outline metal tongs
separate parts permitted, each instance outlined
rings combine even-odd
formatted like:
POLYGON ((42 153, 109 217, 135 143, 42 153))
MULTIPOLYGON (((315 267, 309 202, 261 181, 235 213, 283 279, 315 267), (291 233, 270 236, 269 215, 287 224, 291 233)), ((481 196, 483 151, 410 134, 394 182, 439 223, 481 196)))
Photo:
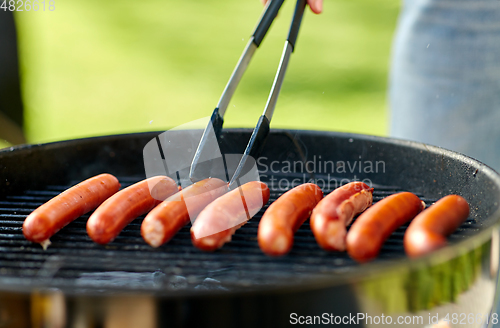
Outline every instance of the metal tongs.
MULTIPOLYGON (((206 158, 213 151, 213 147, 207 146, 209 137, 214 133, 218 143, 220 143, 220 136, 223 124, 223 117, 230 101, 252 57, 256 50, 260 45, 270 26, 276 17, 284 1, 285 0, 270 0, 267 5, 252 36, 246 46, 222 94, 218 104, 213 112, 210 120, 202 136, 191 165, 189 176, 191 181, 195 182, 204 179, 208 177, 205 171, 200 164, 200 158, 206 158)), ((241 174, 249 156, 256 158, 259 156, 270 130, 270 123, 277 101, 291 54, 294 50, 301 22, 306 4, 306 0, 298 0, 296 6, 292 21, 276 75, 263 114, 260 118, 252 134, 249 142, 234 173, 229 182, 229 187, 233 184, 241 174)))

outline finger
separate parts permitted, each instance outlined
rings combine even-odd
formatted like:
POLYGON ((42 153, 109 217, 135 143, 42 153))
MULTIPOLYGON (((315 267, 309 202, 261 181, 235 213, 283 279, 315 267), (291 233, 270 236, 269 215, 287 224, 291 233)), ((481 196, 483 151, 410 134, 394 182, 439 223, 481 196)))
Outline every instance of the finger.
POLYGON ((269 1, 267 0, 261 0, 261 3, 264 5, 269 1))
POLYGON ((319 14, 322 12, 323 8, 323 0, 308 0, 308 3, 311 9, 315 14, 319 14))

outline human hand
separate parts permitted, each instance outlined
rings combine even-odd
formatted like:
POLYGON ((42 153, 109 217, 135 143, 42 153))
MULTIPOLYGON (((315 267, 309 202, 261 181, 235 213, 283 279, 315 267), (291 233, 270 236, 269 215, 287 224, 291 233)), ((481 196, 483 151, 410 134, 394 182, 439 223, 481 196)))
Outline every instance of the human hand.
MULTIPOLYGON (((312 11, 316 14, 320 14, 322 12, 323 8, 323 0, 307 0, 307 2, 312 11)), ((264 5, 270 0, 261 0, 261 1, 264 5)))

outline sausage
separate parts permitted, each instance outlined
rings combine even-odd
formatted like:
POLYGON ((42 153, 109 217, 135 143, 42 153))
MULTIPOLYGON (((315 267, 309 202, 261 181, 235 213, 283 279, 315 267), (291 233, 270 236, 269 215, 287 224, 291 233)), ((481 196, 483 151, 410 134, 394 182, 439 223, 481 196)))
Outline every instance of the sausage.
POLYGON ((108 199, 96 209, 87 222, 87 232, 90 238, 97 243, 102 244, 106 244, 112 241, 122 230, 126 225, 139 216, 146 213, 167 198, 178 191, 178 188, 175 181, 168 177, 164 176, 157 176, 142 181, 128 187, 120 191, 108 199))
POLYGON ((158 247, 167 242, 184 226, 191 220, 195 219, 202 210, 210 203, 228 191, 228 186, 226 182, 216 178, 210 178, 198 182, 169 197, 163 202, 154 208, 145 218, 141 226, 141 234, 146 242, 153 247, 158 247))
POLYGON ((266 184, 259 181, 251 181, 235 189, 220 197, 211 203, 201 212, 191 228, 191 238, 194 246, 205 251, 213 251, 223 246, 223 244, 231 240, 231 237, 237 229, 247 222, 251 218, 268 202, 270 195, 270 191, 266 184))
POLYGON ((264 214, 260 222, 258 229, 258 242, 261 249, 265 254, 272 256, 282 256, 289 252, 293 244, 293 236, 298 229, 307 219, 314 208, 323 197, 323 193, 317 185, 311 183, 307 183, 298 186, 286 192, 273 203, 269 207, 264 214))
POLYGON ((373 259, 378 255, 383 244, 388 237, 399 227, 412 219, 425 208, 425 204, 415 195, 409 192, 401 192, 387 197, 378 202, 362 213, 352 225, 348 232, 346 240, 347 252, 354 259, 359 262, 365 262, 373 259))
POLYGON ((421 256, 446 245, 447 241, 446 237, 455 231, 469 216, 469 206, 467 202, 463 197, 456 195, 450 195, 441 199, 424 211, 415 217, 407 229, 404 236, 404 247, 407 254, 411 257, 416 257, 421 256))
POLYGON ((451 326, 449 322, 450 321, 440 320, 438 323, 434 324, 429 328, 451 328, 451 326))
POLYGON ((345 251, 346 247, 346 235, 347 233, 346 226, 350 224, 355 215, 362 212, 372 204, 372 200, 373 188, 371 188, 363 182, 352 182, 336 189, 320 201, 313 211, 310 220, 310 225, 316 240, 321 247, 328 251, 345 251))
POLYGON ((82 215, 96 208, 103 202, 119 190, 120 184, 117 178, 109 174, 102 174, 86 180, 68 189, 39 207, 26 218, 23 224, 23 233, 26 239, 38 243, 42 243, 44 250, 50 243, 49 238, 65 226, 82 215))

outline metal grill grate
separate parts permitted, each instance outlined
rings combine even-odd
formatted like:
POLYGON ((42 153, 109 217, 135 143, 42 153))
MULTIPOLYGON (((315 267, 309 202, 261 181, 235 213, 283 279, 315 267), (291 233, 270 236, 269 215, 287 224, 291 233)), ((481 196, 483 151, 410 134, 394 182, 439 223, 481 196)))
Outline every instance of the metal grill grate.
MULTIPOLYGON (((208 289, 229 290, 244 290, 259 285, 278 285, 291 279, 298 280, 347 270, 357 264, 344 253, 330 253, 322 250, 316 243, 307 221, 296 233, 292 253, 280 258, 272 258, 264 255, 258 247, 257 238, 258 223, 267 205, 251 220, 236 232, 231 242, 215 253, 205 253, 193 247, 190 240, 189 226, 184 227, 169 243, 157 249, 152 248, 144 242, 140 234, 140 227, 143 217, 136 219, 109 245, 101 246, 91 241, 86 232, 85 225, 90 213, 74 221, 51 238, 52 243, 46 251, 25 239, 22 233, 22 224, 26 216, 33 210, 71 185, 65 186, 50 185, 40 190, 27 190, 22 194, 8 196, 0 201, 0 277, 15 284, 53 286, 63 288, 93 290, 118 288, 148 290, 204 290, 208 289)), ((405 226, 397 230, 385 244, 377 261, 384 261, 404 256, 403 241, 405 226)), ((470 218, 450 237, 452 241, 463 237, 480 227, 470 218)), ((401 190, 397 187, 375 186, 374 202, 401 190)), ((123 187, 139 181, 141 177, 118 177, 123 187)), ((286 190, 271 188, 271 203, 286 190)), ((434 200, 418 194, 429 206, 434 200)), ((332 190, 323 190, 327 194, 332 190)), ((293 177, 288 177, 291 184, 293 177)))

